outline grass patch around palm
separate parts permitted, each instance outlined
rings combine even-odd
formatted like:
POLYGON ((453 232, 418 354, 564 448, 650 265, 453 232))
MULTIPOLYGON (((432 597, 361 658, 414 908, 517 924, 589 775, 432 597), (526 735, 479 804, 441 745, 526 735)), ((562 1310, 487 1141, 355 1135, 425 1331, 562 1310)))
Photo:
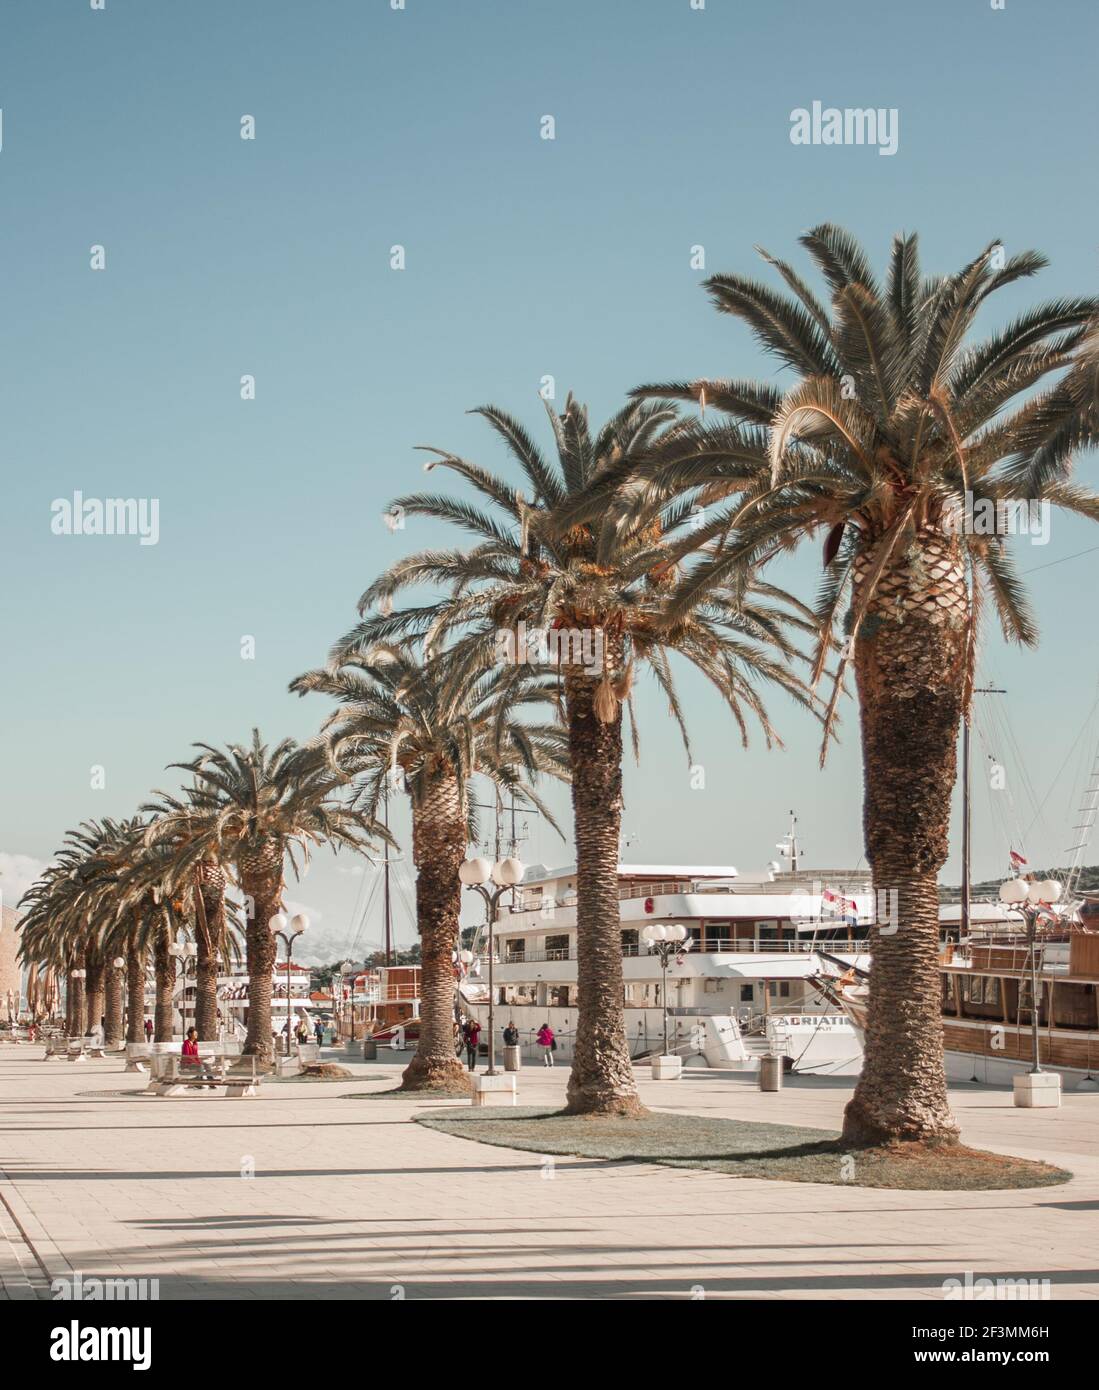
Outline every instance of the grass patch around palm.
POLYGON ((1049 1164, 957 1146, 907 1145, 866 1150, 847 1149, 834 1131, 662 1112, 635 1119, 574 1116, 549 1108, 517 1107, 504 1109, 435 1111, 415 1118, 423 1125, 464 1139, 542 1154, 650 1163, 715 1171, 735 1176, 873 1188, 976 1191, 1056 1185, 1068 1181, 1072 1174, 1049 1164))

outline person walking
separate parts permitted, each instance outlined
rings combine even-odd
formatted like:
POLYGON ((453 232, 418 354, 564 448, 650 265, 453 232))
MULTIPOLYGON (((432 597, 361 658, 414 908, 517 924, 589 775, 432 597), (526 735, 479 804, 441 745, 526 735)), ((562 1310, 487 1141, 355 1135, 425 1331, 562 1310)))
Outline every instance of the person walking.
POLYGON ((323 1022, 318 1018, 314 1025, 314 1035, 318 1048, 323 1047, 325 1031, 323 1022))
POLYGON ((556 1040, 555 1035, 547 1021, 541 1027, 536 1037, 537 1044, 543 1048, 544 1065, 550 1067, 554 1066, 553 1053, 556 1049, 556 1040))
POLYGON ((147 1043, 151 1043, 154 1031, 154 1027, 152 1019, 147 1017, 144 1023, 144 1029, 146 1041, 147 1043))
POLYGON ((476 1071, 479 1041, 481 1029, 480 1025, 475 1018, 469 1018, 466 1023, 464 1033, 469 1071, 476 1071))

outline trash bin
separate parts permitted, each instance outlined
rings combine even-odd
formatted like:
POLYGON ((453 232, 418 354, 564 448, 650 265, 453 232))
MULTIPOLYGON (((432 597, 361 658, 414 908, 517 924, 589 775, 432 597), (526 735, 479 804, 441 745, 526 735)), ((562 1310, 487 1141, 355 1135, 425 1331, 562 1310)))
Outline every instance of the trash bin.
POLYGON ((362 1049, 362 1056, 364 1061, 372 1061, 377 1059, 377 1042, 372 1039, 368 1039, 363 1042, 362 1049))
POLYGON ((763 1092, 778 1092, 782 1088, 783 1068, 783 1057, 769 1054, 760 1058, 759 1089, 763 1092))
POLYGON ((504 1051, 504 1064, 505 1072, 516 1072, 520 1071, 522 1063, 521 1054, 521 1050, 519 1045, 505 1046, 504 1051))

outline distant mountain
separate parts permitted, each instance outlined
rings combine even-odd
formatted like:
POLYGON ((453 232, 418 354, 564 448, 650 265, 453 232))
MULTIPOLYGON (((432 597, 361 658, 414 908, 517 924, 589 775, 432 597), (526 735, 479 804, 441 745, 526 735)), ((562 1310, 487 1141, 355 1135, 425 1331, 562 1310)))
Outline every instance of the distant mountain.
MULTIPOLYGON (((1082 868, 1080 872, 1078 890, 1082 892, 1099 892, 1099 864, 1082 868)), ((973 884, 971 892, 974 898, 996 897, 1002 879, 995 879, 973 884)), ((1065 871, 1064 865, 1057 868, 1026 870, 1039 879, 1062 877, 1065 871)), ((961 890, 960 885, 955 887, 939 884, 940 900, 955 900, 960 896, 961 890)))

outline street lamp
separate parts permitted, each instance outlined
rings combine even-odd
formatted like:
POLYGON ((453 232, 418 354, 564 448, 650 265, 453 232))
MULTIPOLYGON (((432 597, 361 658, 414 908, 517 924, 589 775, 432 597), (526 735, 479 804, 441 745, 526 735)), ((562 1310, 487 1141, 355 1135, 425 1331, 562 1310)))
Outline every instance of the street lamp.
POLYGON ((196 961, 197 953, 197 946, 192 942, 187 942, 180 944, 176 943, 170 944, 168 950, 170 955, 176 959, 179 965, 182 984, 181 1025, 184 1038, 187 1032, 186 1020, 187 1008, 187 983, 188 975, 191 965, 196 961))
POLYGON ((354 977, 352 973, 345 986, 345 979, 349 973, 353 971, 354 965, 353 961, 346 960, 341 963, 340 968, 341 1012, 345 991, 348 1008, 348 1023, 349 1035, 348 1039, 352 1044, 355 1040, 354 1025, 354 1001, 353 997, 354 983, 354 977))
POLYGON ((1036 934, 1037 920, 1043 908, 1047 910, 1060 899, 1062 885, 1056 880, 1030 882, 1019 878, 1011 878, 1002 883, 999 890, 1000 902, 1021 910, 1026 924, 1030 967, 1032 998, 1031 1016, 1033 1059, 1031 1074, 1041 1074, 1039 1038, 1039 1001, 1037 985, 1036 952, 1036 934))
POLYGON ((494 930, 500 898, 522 881, 526 869, 518 858, 507 857, 494 864, 483 858, 468 859, 459 868, 459 878, 465 887, 479 894, 486 903, 488 932, 488 986, 489 996, 488 1019, 488 1066, 486 1075, 493 1076, 498 1074, 495 1068, 494 1033, 494 930), (486 885, 491 881, 495 886, 491 889, 486 885))
POLYGON ((289 919, 282 913, 278 913, 269 920, 269 929, 274 937, 282 940, 286 948, 286 1054, 289 1058, 291 1045, 290 1010, 291 988, 291 959, 293 943, 309 926, 309 920, 306 914, 300 913, 289 919))
POLYGON ((657 924, 646 925, 641 932, 641 939, 647 943, 650 953, 655 952, 659 957, 662 969, 662 1000, 663 1012, 664 1056, 668 1056, 668 1025, 667 970, 672 957, 682 951, 689 950, 691 943, 687 928, 680 924, 657 924))

